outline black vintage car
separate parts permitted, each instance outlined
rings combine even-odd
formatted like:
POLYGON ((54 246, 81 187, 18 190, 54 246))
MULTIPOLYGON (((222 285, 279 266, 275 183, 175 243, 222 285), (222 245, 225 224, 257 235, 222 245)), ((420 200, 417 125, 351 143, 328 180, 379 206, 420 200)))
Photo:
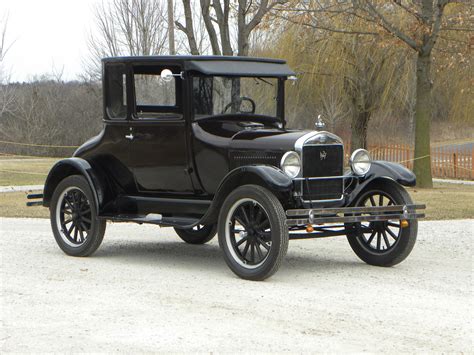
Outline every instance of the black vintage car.
POLYGON ((242 57, 154 56, 107 58, 103 60, 104 128, 99 134, 83 144, 70 158, 59 161, 50 171, 42 194, 28 197, 43 199, 29 204, 41 204, 50 209, 52 231, 59 246, 68 255, 89 256, 101 245, 107 221, 149 223, 173 228, 186 243, 199 244, 208 242, 217 234, 227 264, 234 273, 245 279, 262 280, 276 272, 286 254, 289 240, 345 235, 356 254, 367 263, 380 266, 391 266, 404 260, 413 248, 417 234, 417 219, 424 215, 416 211, 424 205, 414 205, 404 186, 415 186, 415 175, 401 165, 383 161, 372 161, 367 151, 359 149, 352 153, 348 169, 344 173, 344 145, 339 137, 323 130, 323 123, 318 120, 315 131, 291 129, 286 126, 284 101, 286 81, 296 74, 281 60, 242 57))

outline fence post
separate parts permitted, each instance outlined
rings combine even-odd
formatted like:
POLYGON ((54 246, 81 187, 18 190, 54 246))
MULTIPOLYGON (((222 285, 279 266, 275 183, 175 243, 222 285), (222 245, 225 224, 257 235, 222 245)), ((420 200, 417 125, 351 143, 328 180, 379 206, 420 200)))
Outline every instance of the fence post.
POLYGON ((454 174, 454 178, 458 177, 457 176, 457 154, 455 153, 453 153, 453 160, 454 174))
POLYGON ((471 148, 471 179, 474 179, 474 148, 471 148))

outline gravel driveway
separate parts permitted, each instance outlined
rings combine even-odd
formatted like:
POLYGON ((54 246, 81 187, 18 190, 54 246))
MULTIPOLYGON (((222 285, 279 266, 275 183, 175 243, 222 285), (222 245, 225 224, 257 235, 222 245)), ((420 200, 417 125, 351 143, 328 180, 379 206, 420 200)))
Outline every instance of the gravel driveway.
POLYGON ((109 224, 103 244, 94 257, 76 258, 65 256, 56 245, 51 233, 48 219, 0 219, 1 275, 1 317, 0 352, 7 352, 152 351, 251 352, 258 351, 325 352, 348 351, 397 352, 402 351, 471 352, 473 348, 473 267, 472 250, 474 231, 474 220, 421 222, 418 242, 412 254, 404 263, 392 268, 371 267, 358 260, 343 237, 290 242, 289 252, 279 272, 265 282, 252 282, 237 279, 225 265, 216 240, 205 246, 187 245, 180 241, 172 229, 147 225, 109 224))

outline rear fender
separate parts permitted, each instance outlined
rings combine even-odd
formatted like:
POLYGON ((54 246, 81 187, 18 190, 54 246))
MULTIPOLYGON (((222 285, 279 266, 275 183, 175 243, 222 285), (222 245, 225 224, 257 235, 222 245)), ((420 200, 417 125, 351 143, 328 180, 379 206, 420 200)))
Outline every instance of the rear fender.
POLYGON ((85 177, 88 182, 93 194, 96 206, 99 206, 98 211, 103 203, 105 195, 105 185, 97 172, 92 167, 88 161, 80 158, 68 158, 59 161, 53 166, 48 175, 45 184, 43 196, 43 206, 49 207, 52 196, 58 184, 65 178, 72 175, 81 175, 85 177))

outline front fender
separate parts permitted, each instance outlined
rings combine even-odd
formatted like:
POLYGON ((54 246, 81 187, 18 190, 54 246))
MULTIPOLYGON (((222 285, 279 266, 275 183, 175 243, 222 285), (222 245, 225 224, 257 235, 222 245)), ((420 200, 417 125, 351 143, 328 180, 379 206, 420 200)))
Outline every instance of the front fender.
POLYGON ((414 173, 410 170, 400 164, 386 161, 373 161, 370 168, 369 172, 365 175, 365 180, 372 180, 376 178, 387 178, 395 181, 402 185, 407 186, 416 186, 416 177, 414 173))
POLYGON ((214 223, 217 219, 220 208, 225 199, 232 191, 240 186, 248 184, 255 184, 266 188, 276 195, 283 204, 290 200, 293 189, 293 181, 279 169, 273 166, 261 165, 250 165, 236 168, 228 173, 221 182, 214 197, 212 204, 200 223, 214 223))
POLYGON ((52 196, 58 184, 65 178, 71 175, 83 175, 87 180, 93 193, 96 206, 101 207, 105 194, 104 186, 98 174, 94 170, 88 161, 75 157, 73 158, 69 158, 58 161, 51 169, 46 179, 43 194, 43 206, 49 207, 52 196))
POLYGON ((281 170, 273 166, 261 165, 250 165, 236 168, 228 173, 221 182, 221 183, 218 189, 218 193, 228 185, 237 186, 247 184, 257 184, 267 188, 271 191, 282 193, 288 192, 293 188, 292 180, 281 170))
POLYGON ((368 173, 362 177, 358 177, 354 185, 352 190, 349 194, 346 205, 352 203, 359 194, 364 189, 372 183, 381 180, 385 180, 390 183, 396 182, 397 183, 404 186, 416 186, 416 176, 412 171, 400 164, 386 161, 372 161, 371 167, 368 173))

